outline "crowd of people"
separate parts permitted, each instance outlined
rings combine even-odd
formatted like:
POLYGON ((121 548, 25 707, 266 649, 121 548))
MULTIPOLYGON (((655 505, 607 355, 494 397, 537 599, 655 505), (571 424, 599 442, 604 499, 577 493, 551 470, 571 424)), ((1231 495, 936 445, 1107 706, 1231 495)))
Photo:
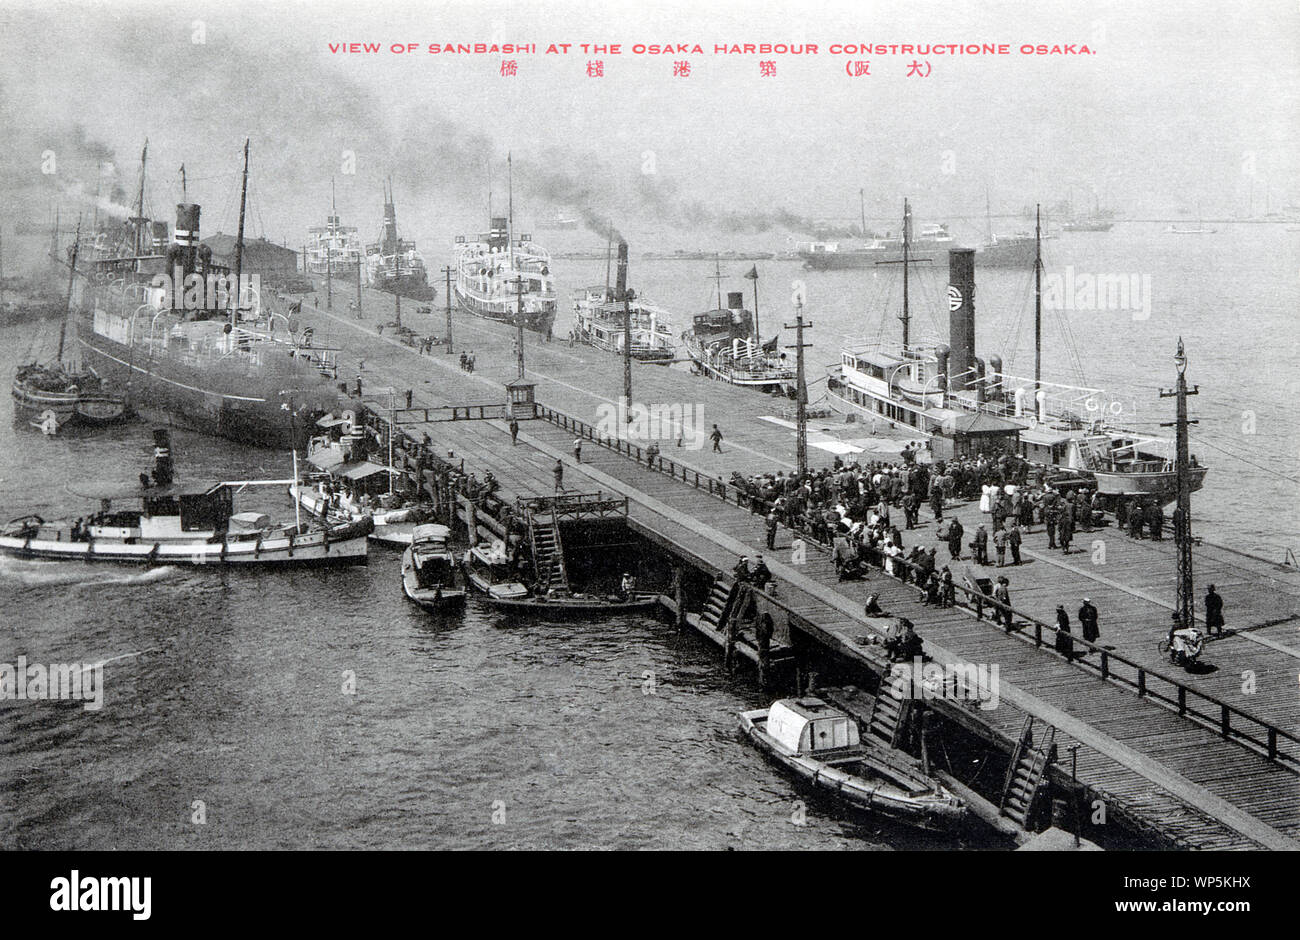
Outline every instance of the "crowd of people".
MULTIPOLYGON (((766 548, 774 551, 778 529, 783 525, 801 537, 829 547, 840 578, 854 577, 872 568, 917 587, 926 605, 950 607, 956 603, 958 589, 950 563, 968 559, 976 565, 1001 568, 1022 565, 1021 548, 1025 536, 1041 525, 1047 534, 1047 548, 1069 554, 1077 531, 1089 532, 1106 523, 1100 497, 1084 478, 1062 478, 1050 468, 1012 455, 960 458, 928 464, 916 462, 913 448, 904 449, 902 465, 877 461, 847 464, 838 456, 831 467, 798 473, 782 471, 748 476, 733 473, 732 484, 743 494, 752 511, 765 516, 766 548), (922 508, 927 506, 948 553, 947 564, 938 557, 938 546, 909 545, 904 533, 917 527, 922 508), (968 535, 958 518, 945 519, 944 512, 953 500, 978 503, 989 519, 968 535)), ((1009 632, 1014 626, 1008 577, 961 579, 976 616, 983 617, 985 605, 1009 632)), ((1115 520, 1132 538, 1162 539, 1165 512, 1156 500, 1118 501, 1115 520)), ((1069 659, 1077 656, 1069 614, 1063 604, 1057 607, 1055 648, 1069 659)), ((1083 639, 1094 644, 1100 637, 1098 609, 1085 597, 1076 615, 1083 639)), ((1207 625, 1222 630, 1222 599, 1212 591, 1206 600, 1207 625)))

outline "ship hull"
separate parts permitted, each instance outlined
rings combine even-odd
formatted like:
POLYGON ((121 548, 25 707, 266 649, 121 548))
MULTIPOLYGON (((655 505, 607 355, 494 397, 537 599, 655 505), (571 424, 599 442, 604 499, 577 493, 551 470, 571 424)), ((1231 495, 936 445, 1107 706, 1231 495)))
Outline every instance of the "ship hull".
POLYGON ((246 395, 237 395, 214 389, 201 370, 168 361, 140 361, 127 346, 91 332, 88 338, 77 338, 83 357, 89 366, 115 388, 130 389, 131 406, 145 417, 163 418, 170 423, 196 431, 245 443, 284 450, 306 448, 316 416, 300 415, 294 420, 277 398, 257 394, 257 379, 250 376, 246 395))
MULTIPOLYGON (((516 325, 517 315, 515 305, 504 302, 489 301, 479 298, 457 286, 455 290, 455 299, 458 308, 480 318, 516 325)), ((552 327, 556 311, 556 303, 550 302, 543 305, 541 309, 524 311, 523 316, 525 329, 544 334, 552 327)))
POLYGON ((428 283, 426 275, 420 274, 389 277, 380 275, 375 277, 370 285, 373 289, 393 294, 416 301, 430 302, 436 298, 436 289, 428 283))

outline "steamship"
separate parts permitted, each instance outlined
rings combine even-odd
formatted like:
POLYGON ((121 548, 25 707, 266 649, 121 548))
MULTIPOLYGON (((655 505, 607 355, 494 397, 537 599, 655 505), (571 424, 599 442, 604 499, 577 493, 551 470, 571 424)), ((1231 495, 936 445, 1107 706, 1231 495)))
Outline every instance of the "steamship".
MULTIPOLYGON (((123 391, 133 409, 205 433, 275 448, 305 447, 316 420, 335 409, 336 350, 313 343, 309 331, 294 332, 291 320, 264 307, 255 278, 213 262, 211 248, 200 244, 200 205, 177 204, 174 240, 168 245, 167 222, 146 220, 140 211, 134 222, 135 240, 117 253, 92 260, 81 295, 77 338, 84 362, 112 386, 123 391)), ((245 188, 241 198, 241 243, 245 188)), ((247 144, 244 169, 247 180, 247 144)))
MULTIPOLYGON (((1094 477, 1101 495, 1113 497, 1150 497, 1167 503, 1177 496, 1171 441, 1121 427, 1114 421, 1115 409, 1102 389, 1067 385, 1006 374, 1000 356, 977 357, 975 346, 974 272, 978 254, 970 248, 949 251, 949 342, 927 346, 908 342, 909 309, 903 302, 904 341, 846 344, 828 379, 828 398, 836 411, 902 428, 929 437, 935 458, 1013 452, 1028 460, 1094 477)), ((1207 468, 1193 465, 1191 477, 1193 491, 1202 487, 1207 468)), ((1041 264, 1041 249, 1036 240, 1034 264, 1041 264)))
POLYGON ((467 236, 457 236, 455 247, 456 275, 454 293, 457 306, 469 313, 487 319, 514 324, 522 312, 523 327, 541 333, 547 333, 553 325, 557 305, 548 251, 533 242, 529 234, 512 239, 507 217, 493 217, 489 232, 471 239, 467 236))
POLYGON ((391 182, 385 192, 384 219, 379 240, 366 247, 366 281, 371 288, 419 301, 433 301, 437 291, 429 284, 425 262, 417 251, 413 241, 402 240, 398 234, 391 182))
POLYGON ((308 230, 309 238, 306 248, 306 268, 310 275, 343 279, 349 281, 357 277, 363 263, 364 250, 356 226, 342 226, 331 190, 331 209, 324 226, 315 226, 308 230))
POLYGON ((587 288, 579 293, 574 304, 574 336, 577 341, 608 352, 623 354, 628 341, 624 321, 626 304, 631 336, 630 347, 626 348, 631 357, 642 361, 665 362, 674 356, 674 343, 669 314, 661 308, 644 303, 627 285, 628 245, 620 241, 618 251, 616 286, 612 289, 606 284, 587 288))
POLYGON ((754 314, 744 308, 743 292, 727 292, 727 307, 722 307, 720 290, 721 276, 715 265, 714 279, 719 283, 718 307, 694 316, 692 326, 680 336, 697 373, 735 385, 756 388, 769 392, 791 392, 797 380, 796 370, 785 354, 776 352, 777 337, 766 343, 761 342, 754 314))
MULTIPOLYGON (((904 247, 902 235, 873 240, 857 247, 846 247, 838 242, 811 242, 797 250, 806 268, 817 270, 831 270, 869 267, 882 263, 895 263, 901 261, 904 247)), ((909 248, 920 251, 945 249, 953 245, 953 238, 945 224, 932 224, 923 227, 920 233, 909 242, 909 248)))

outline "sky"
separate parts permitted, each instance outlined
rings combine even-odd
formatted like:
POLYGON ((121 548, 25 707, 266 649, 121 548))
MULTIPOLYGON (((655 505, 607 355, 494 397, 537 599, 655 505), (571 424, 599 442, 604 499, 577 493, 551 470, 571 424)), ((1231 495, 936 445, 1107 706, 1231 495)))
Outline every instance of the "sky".
POLYGON ((45 221, 54 203, 71 216, 99 191, 102 213, 123 215, 134 201, 141 147, 149 139, 148 214, 171 219, 185 164, 189 199, 204 204, 204 233, 236 227, 242 145, 251 139, 249 231, 297 246, 326 215, 333 181, 340 215, 370 235, 381 213, 381 182, 391 175, 400 214, 418 234, 485 229, 489 186, 498 212, 505 208, 508 154, 520 225, 561 213, 622 230, 648 221, 675 230, 807 235, 810 219, 857 221, 861 191, 870 228, 887 229, 907 195, 921 220, 949 220, 982 231, 986 203, 998 217, 1037 203, 1099 204, 1123 217, 1233 217, 1299 203, 1300 5, 1295 2, 973 2, 962 0, 856 3, 743 2, 463 2, 292 3, 0 2, 0 183, 11 226, 22 217, 45 221), (833 43, 1009 43, 1008 56, 831 55, 833 43), (537 42, 534 55, 430 55, 429 43, 537 42), (817 43, 817 55, 714 55, 714 43, 817 43), (700 43, 704 54, 636 55, 636 44, 700 43), (1089 46, 1089 55, 1020 55, 1024 44, 1089 46), (380 54, 334 54, 328 45, 380 42, 380 54), (622 43, 623 54, 582 54, 582 43, 622 43), (574 44, 569 55, 543 55, 549 43, 574 44), (905 74, 913 59, 931 66, 929 76, 905 74), (853 61, 868 61, 868 75, 845 74, 853 61), (587 62, 603 61, 604 76, 588 77, 587 62), (418 51, 392 54, 392 43, 415 43, 418 51), (775 75, 761 76, 759 60, 775 61, 775 75), (499 74, 505 59, 517 61, 517 75, 499 74), (679 61, 690 62, 690 76, 672 75, 679 61))

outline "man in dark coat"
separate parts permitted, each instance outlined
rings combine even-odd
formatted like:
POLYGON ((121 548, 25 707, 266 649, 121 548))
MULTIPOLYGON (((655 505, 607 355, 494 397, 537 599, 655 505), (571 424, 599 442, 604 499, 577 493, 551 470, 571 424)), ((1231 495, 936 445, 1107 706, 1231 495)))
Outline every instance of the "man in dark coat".
POLYGON ((751 579, 751 575, 747 556, 742 556, 733 569, 733 576, 737 583, 748 583, 751 579))
POLYGON ((766 517, 765 522, 766 546, 768 550, 774 550, 776 537, 778 528, 778 517, 774 508, 766 517))
POLYGON ((756 557, 756 564, 750 576, 752 581, 757 588, 761 591, 766 589, 767 584, 773 580, 773 575, 766 565, 761 554, 756 557))
POLYGON ((949 524, 948 533, 948 545, 950 552, 951 560, 960 560, 962 543, 962 539, 964 535, 964 530, 959 520, 954 517, 949 524))
POLYGON ((1022 539, 1022 534, 1018 524, 1013 523, 1007 533, 1007 543, 1011 553, 1013 565, 1021 565, 1021 560, 1020 550, 1022 539))
POLYGON ((1062 654, 1069 662, 1074 656, 1073 644, 1070 627, 1070 622, 1067 613, 1062 605, 1058 605, 1056 609, 1056 621, 1057 631, 1054 644, 1057 652, 1062 654))
POLYGON ((1085 597, 1078 612, 1078 618, 1080 622, 1082 636, 1086 641, 1094 642, 1099 638, 1098 613, 1097 608, 1091 603, 1090 599, 1085 597))
POLYGON ((1223 606, 1223 598, 1217 593, 1214 585, 1210 583, 1205 598, 1205 606, 1206 612, 1205 621, 1208 634, 1222 634, 1224 625, 1223 606))

